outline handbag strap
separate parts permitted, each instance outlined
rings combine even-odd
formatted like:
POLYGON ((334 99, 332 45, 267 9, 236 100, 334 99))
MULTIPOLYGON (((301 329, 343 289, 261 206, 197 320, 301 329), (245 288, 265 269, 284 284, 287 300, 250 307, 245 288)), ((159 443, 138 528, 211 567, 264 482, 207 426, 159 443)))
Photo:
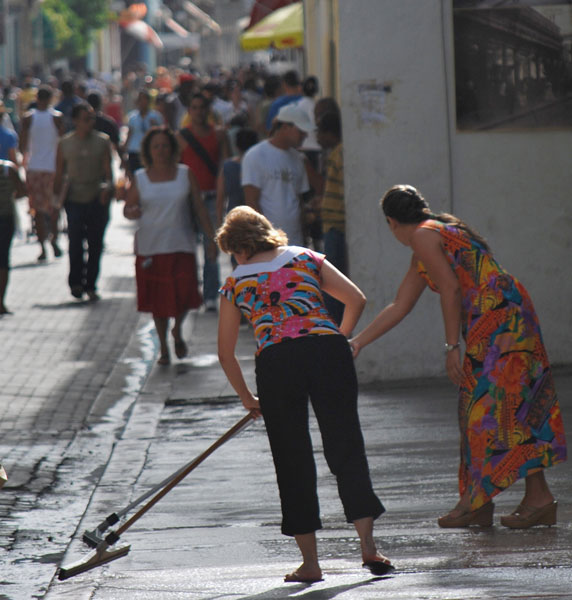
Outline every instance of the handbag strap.
POLYGON ((188 128, 182 128, 179 132, 188 144, 203 162, 213 176, 217 175, 218 171, 217 167, 204 147, 188 128))

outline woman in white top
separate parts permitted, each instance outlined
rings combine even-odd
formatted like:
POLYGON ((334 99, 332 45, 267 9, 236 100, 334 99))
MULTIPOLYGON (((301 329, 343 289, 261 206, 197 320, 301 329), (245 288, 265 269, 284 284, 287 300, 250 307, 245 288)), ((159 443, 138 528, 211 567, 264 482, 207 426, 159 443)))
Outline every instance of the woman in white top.
POLYGON ((198 185, 192 172, 184 165, 178 164, 178 144, 173 132, 166 127, 155 127, 148 131, 142 143, 141 154, 145 167, 136 172, 125 203, 124 214, 128 219, 137 219, 139 227, 135 236, 137 303, 139 312, 152 312, 160 344, 159 365, 169 365, 170 358, 167 336, 169 318, 174 318, 173 336, 176 356, 183 359, 187 353, 187 346, 182 337, 181 327, 188 310, 199 307, 202 302, 198 287, 195 253, 196 243, 192 211, 197 215, 204 230, 211 240, 209 252, 216 257, 213 228, 202 200, 198 185))

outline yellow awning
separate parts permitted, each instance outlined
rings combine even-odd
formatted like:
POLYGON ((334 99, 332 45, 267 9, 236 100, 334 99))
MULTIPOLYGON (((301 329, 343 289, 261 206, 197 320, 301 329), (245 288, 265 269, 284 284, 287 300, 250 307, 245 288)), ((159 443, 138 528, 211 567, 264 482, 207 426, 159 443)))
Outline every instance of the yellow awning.
POLYGON ((281 8, 271 13, 243 34, 240 39, 242 49, 248 51, 263 50, 272 46, 278 49, 293 48, 303 46, 304 40, 303 5, 299 2, 281 8))

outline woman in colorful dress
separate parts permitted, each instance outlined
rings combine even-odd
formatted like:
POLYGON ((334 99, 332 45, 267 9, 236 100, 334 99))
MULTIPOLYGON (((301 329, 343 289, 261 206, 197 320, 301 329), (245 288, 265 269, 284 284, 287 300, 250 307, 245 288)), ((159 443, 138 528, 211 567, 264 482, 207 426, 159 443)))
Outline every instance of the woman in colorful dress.
POLYGON ((411 264, 394 300, 358 335, 350 341, 355 357, 362 348, 390 330, 410 312, 427 285, 440 296, 445 332, 446 369, 449 377, 459 388, 459 420, 461 435, 461 456, 459 474, 460 501, 451 512, 437 520, 441 527, 491 526, 493 521, 493 497, 521 478, 525 478, 525 494, 513 514, 501 517, 501 525, 513 528, 555 524, 557 504, 545 480, 544 469, 566 460, 566 445, 561 415, 550 368, 533 304, 525 288, 496 262, 485 240, 458 218, 447 214, 434 215, 419 192, 411 186, 400 185, 389 189, 382 201, 382 209, 390 228, 396 239, 413 250, 411 264), (465 342, 465 356, 461 363, 460 336, 465 342))
POLYGON ((353 523, 360 538, 363 565, 376 575, 384 575, 394 570, 389 560, 378 552, 373 537, 373 521, 385 511, 372 488, 357 408, 357 381, 351 352, 347 339, 361 315, 365 302, 362 292, 318 253, 301 247, 288 246, 286 234, 274 228, 266 217, 245 205, 230 210, 217 234, 217 242, 221 250, 233 255, 238 264, 221 289, 218 343, 220 362, 230 382, 247 410, 262 411, 275 465, 282 507, 282 534, 295 537, 303 558, 303 564, 284 578, 286 582, 314 582, 323 579, 318 559, 315 533, 321 526, 316 485, 316 472, 308 423, 308 398, 310 398, 321 432, 326 460, 336 478, 347 521, 353 523), (247 386, 235 353, 241 314, 252 324, 257 344, 256 359, 256 380, 259 400, 247 386), (323 304, 323 289, 345 304, 344 317, 339 329, 323 304))
POLYGON ((150 129, 143 139, 141 153, 145 168, 137 170, 128 192, 123 214, 126 218, 139 221, 135 239, 137 295, 137 311, 152 313, 160 344, 159 365, 170 365, 168 338, 169 318, 175 319, 171 333, 173 337, 175 353, 178 358, 184 358, 187 353, 187 346, 182 335, 182 325, 188 311, 201 305, 202 299, 198 289, 196 261, 196 243, 190 203, 210 239, 210 256, 215 257, 214 231, 200 193, 195 177, 187 166, 178 164, 178 143, 172 131, 164 126, 150 129))

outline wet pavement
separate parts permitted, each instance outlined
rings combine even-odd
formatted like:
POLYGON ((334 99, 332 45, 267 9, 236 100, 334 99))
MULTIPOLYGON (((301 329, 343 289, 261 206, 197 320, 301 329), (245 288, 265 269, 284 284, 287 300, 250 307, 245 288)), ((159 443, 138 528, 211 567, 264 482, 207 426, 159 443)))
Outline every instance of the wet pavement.
MULTIPOLYGON (((312 426, 319 472, 320 497, 324 528, 318 535, 325 581, 312 585, 282 584, 283 575, 296 567, 300 559, 293 541, 279 534, 279 509, 273 469, 262 424, 257 422, 213 454, 123 536, 122 543, 132 546, 129 555, 97 569, 52 586, 48 598, 89 598, 95 600, 138 598, 235 599, 262 600, 305 596, 314 600, 371 598, 420 599, 526 598, 531 599, 572 598, 572 510, 567 498, 570 491, 570 469, 568 465, 553 469, 549 476, 553 490, 561 500, 558 526, 521 532, 507 530, 498 524, 498 516, 515 508, 523 489, 521 482, 498 498, 495 527, 484 530, 440 530, 434 519, 455 503, 457 434, 454 419, 454 395, 447 384, 433 382, 425 388, 370 388, 363 390, 360 410, 369 454, 373 481, 388 511, 377 523, 377 541, 397 566, 398 572, 386 578, 374 578, 360 567, 358 542, 351 527, 344 523, 334 482, 323 460, 317 427, 312 426)), ((126 430, 108 481, 102 480, 106 489, 97 493, 80 530, 95 526, 113 505, 118 508, 204 449, 241 417, 243 411, 232 402, 207 403, 202 394, 193 400, 190 380, 185 405, 181 386, 156 407, 158 415, 152 437, 142 436, 151 410, 133 410, 133 431, 126 430), (137 465, 133 474, 134 488, 113 489, 126 465, 137 465)), ((65 558, 64 565, 86 555, 85 547, 76 539, 65 558)), ((569 396, 572 380, 564 376, 559 382, 569 396)), ((165 375, 154 373, 149 384, 158 383, 165 375)))
MULTIPOLYGON (((88 557, 90 551, 81 540, 83 530, 92 528, 202 452, 245 415, 216 360, 216 314, 195 312, 186 325, 190 356, 167 367, 155 366, 156 344, 148 317, 135 314, 131 248, 132 227, 116 214, 102 271, 102 302, 95 305, 70 302, 65 284, 66 260, 37 268, 33 263, 38 250, 21 240, 13 251, 14 268, 8 300, 17 313, 0 321, 2 391, 0 397, 0 453, 12 479, 0 493, 0 599, 25 600, 32 598, 86 600, 159 599, 266 600, 299 597, 315 600, 348 599, 572 599, 572 466, 568 463, 547 471, 550 484, 559 501, 558 526, 519 532, 500 527, 498 516, 514 509, 524 489, 521 481, 496 499, 495 527, 484 530, 439 530, 435 518, 455 505, 458 443, 455 392, 443 379, 363 386, 360 397, 360 411, 374 485, 388 511, 375 523, 379 547, 390 556, 399 571, 389 577, 375 578, 361 567, 358 541, 351 525, 345 524, 335 485, 322 456, 318 429, 312 419, 312 433, 316 448, 323 529, 318 535, 324 581, 313 585, 282 583, 283 576, 300 564, 294 541, 279 534, 280 514, 273 467, 263 424, 259 420, 221 447, 126 532, 116 546, 130 545, 128 555, 65 581, 57 581, 56 568, 88 557)), ((572 371, 557 371, 556 380, 568 432, 572 430, 572 371)), ((252 333, 243 327, 237 352, 251 382, 254 368, 252 333)))

